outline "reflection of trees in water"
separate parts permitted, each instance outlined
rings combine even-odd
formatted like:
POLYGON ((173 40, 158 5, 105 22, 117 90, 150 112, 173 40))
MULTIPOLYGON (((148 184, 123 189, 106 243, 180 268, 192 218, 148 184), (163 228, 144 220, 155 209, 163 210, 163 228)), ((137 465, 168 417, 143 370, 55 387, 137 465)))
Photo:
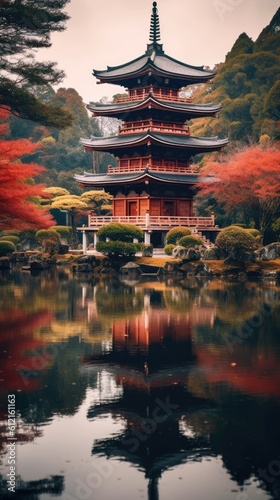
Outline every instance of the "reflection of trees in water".
POLYGON ((16 484, 16 493, 9 493, 7 490, 7 485, 6 478, 4 479, 0 474, 0 493, 4 494, 1 498, 5 499, 12 498, 22 498, 26 500, 39 500, 39 496, 43 494, 48 494, 52 496, 57 496, 62 494, 64 490, 64 477, 57 475, 52 476, 43 479, 25 482, 19 477, 17 477, 16 484))
POLYGON ((234 325, 247 320, 257 314, 263 304, 272 305, 279 304, 280 298, 279 289, 262 286, 263 287, 256 286, 255 282, 237 283, 235 282, 231 283, 219 281, 208 282, 208 284, 201 292, 201 300, 216 308, 216 317, 223 322, 234 325))
POLYGON ((226 284, 222 283, 213 289, 206 284, 203 289, 175 294, 145 289, 145 295, 152 299, 146 305, 148 317, 148 333, 146 351, 139 350, 142 329, 135 330, 136 321, 132 317, 125 320, 116 318, 113 322, 113 338, 112 351, 91 359, 93 363, 100 362, 115 376, 116 382, 123 392, 117 396, 93 404, 88 413, 88 418, 94 418, 106 413, 125 424, 124 430, 115 436, 94 442, 93 454, 117 457, 134 464, 143 471, 149 480, 148 493, 150 500, 158 498, 158 481, 165 470, 180 464, 210 456, 221 457, 226 468, 241 490, 245 482, 257 478, 263 489, 274 498, 278 498, 279 478, 274 475, 271 482, 263 480, 262 471, 274 460, 278 460, 280 436, 279 426, 280 408, 278 397, 280 393, 280 353, 275 350, 277 333, 272 331, 280 311, 276 309, 254 333, 254 339, 238 344, 233 357, 226 344, 223 336, 230 326, 230 321, 234 326, 238 310, 240 322, 255 315, 263 304, 277 298, 277 291, 269 289, 256 290, 254 286, 245 287, 240 284, 230 284, 225 297, 226 284), (167 396, 177 406, 163 423, 153 422, 153 413, 158 399, 165 401, 167 396), (212 314, 225 308, 228 301, 237 303, 225 313, 226 323, 219 314, 212 318, 212 314), (161 319, 159 335, 155 333, 155 320, 159 315, 161 319), (182 334, 185 332, 185 342, 190 341, 189 348, 184 351, 182 344, 182 334), (163 304, 175 305, 171 315, 163 308, 163 304), (263 343, 266 329, 271 342, 263 343), (193 300, 189 311, 190 295, 193 300), (114 344, 114 332, 118 341, 114 344))
MULTIPOLYGON (((17 415, 17 424, 15 433, 15 437, 17 444, 24 443, 33 442, 35 438, 40 437, 43 433, 41 428, 35 424, 28 424, 21 419, 17 415)), ((0 455, 6 454, 7 448, 8 438, 10 438, 9 431, 7 426, 7 422, 6 415, 4 414, 5 408, 3 412, 0 417, 1 418, 0 429, 0 455)))
POLYGON ((38 374, 42 381, 42 387, 40 391, 35 392, 22 392, 17 397, 17 405, 21 412, 22 416, 26 422, 42 424, 51 420, 55 414, 66 415, 74 415, 85 398, 87 387, 95 387, 97 374, 92 373, 89 375, 81 372, 80 368, 81 358, 91 351, 89 344, 80 344, 78 338, 74 338, 63 344, 56 344, 58 350, 58 354, 54 361, 53 366, 46 371, 38 374))
MULTIPOLYGON (((271 482, 264 482, 261 470, 266 470, 271 462, 279 459, 279 453, 280 431, 279 427, 280 405, 276 399, 266 400, 256 397, 245 397, 241 393, 239 397, 225 384, 211 386, 204 383, 204 391, 205 397, 210 397, 218 403, 217 410, 213 412, 204 410, 183 417, 194 433, 209 436, 209 444, 213 453, 222 457, 223 462, 233 479, 241 486, 251 478, 258 478, 263 488, 271 493, 275 499, 279 498, 274 492, 280 488, 279 475, 273 477, 271 482)), ((202 384, 200 388, 196 387, 197 392, 203 393, 202 384)), ((192 379, 189 383, 192 387, 192 379)))
MULTIPOLYGON (((263 487, 277 498, 278 478, 274 477, 270 484, 260 477, 260 470, 267 468, 270 462, 279 458, 279 404, 274 396, 279 396, 280 365, 279 340, 280 309, 278 289, 263 286, 260 290, 253 284, 206 282, 202 288, 196 287, 170 289, 161 284, 161 289, 149 284, 134 289, 118 284, 101 284, 83 283, 83 293, 81 283, 64 275, 49 282, 47 274, 43 280, 29 276, 22 287, 19 282, 7 292, 14 305, 23 304, 30 284, 33 298, 26 304, 31 311, 34 304, 48 304, 47 315, 39 308, 17 321, 22 333, 17 330, 1 337, 9 346, 8 352, 14 356, 19 352, 32 353, 32 349, 41 355, 47 342, 57 348, 57 353, 43 370, 39 370, 17 396, 17 405, 25 424, 41 424, 50 421, 54 414, 74 415, 84 399, 87 387, 96 387, 99 371, 106 370, 114 377, 117 394, 107 390, 106 401, 93 404, 88 413, 89 419, 107 413, 125 425, 121 434, 94 443, 93 453, 121 457, 144 471, 149 481, 149 498, 155 500, 157 496, 157 483, 162 473, 171 467, 208 456, 221 456, 225 466, 239 486, 254 475, 263 482, 263 487), (225 332, 236 334, 237 328, 257 314, 264 304, 273 304, 272 312, 250 336, 235 345, 232 354, 225 341, 225 332), (152 417, 158 398, 165 403, 167 397, 176 407, 164 422, 144 426, 152 417), (81 370, 81 357, 95 364, 95 370, 81 370), (138 449, 132 450, 131 441, 136 431, 141 433, 138 449), (266 399, 260 397, 266 391, 266 399), (29 335, 33 344, 28 344, 29 335)), ((47 493, 48 479, 26 484, 26 498, 37 498, 38 493, 47 493)), ((30 425, 27 439, 35 439, 30 425)), ((0 304, 4 299, 4 294, 0 292, 0 304)))
POLYGON ((197 295, 197 291, 192 289, 187 290, 183 289, 175 288, 172 290, 167 290, 163 292, 163 296, 165 305, 170 310, 183 313, 192 309, 195 300, 197 295))
POLYGON ((143 291, 121 285, 121 284, 113 286, 109 284, 101 284, 96 287, 95 297, 96 305, 99 317, 111 318, 122 317, 122 316, 126 317, 132 315, 136 315, 140 313, 143 307, 143 291))
MULTIPOLYGON (((0 329, 1 333, 0 342, 1 347, 0 354, 2 377, 3 378, 2 385, 3 388, 10 391, 23 390, 31 391, 36 390, 40 387, 40 381, 35 377, 29 377, 27 385, 22 375, 23 371, 30 373, 34 372, 34 368, 41 358, 40 351, 45 345, 43 340, 34 338, 34 331, 49 325, 52 319, 52 313, 48 310, 38 310, 34 312, 26 311, 18 308, 12 309, 6 309, 0 312, 0 329)), ((45 359, 45 368, 51 366, 53 360, 49 359, 45 359)))

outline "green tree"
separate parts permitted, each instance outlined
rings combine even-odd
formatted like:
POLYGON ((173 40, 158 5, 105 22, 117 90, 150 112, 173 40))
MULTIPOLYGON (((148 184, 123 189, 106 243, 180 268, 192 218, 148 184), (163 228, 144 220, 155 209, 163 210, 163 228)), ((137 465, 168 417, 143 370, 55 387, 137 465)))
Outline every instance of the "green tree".
POLYGON ((139 228, 133 224, 115 223, 110 223, 105 226, 99 229, 98 234, 100 241, 104 241, 108 238, 109 240, 114 241, 129 242, 127 243, 133 242, 134 239, 138 239, 138 241, 143 241, 143 231, 139 228))
POLYGON ((60 237, 59 233, 54 229, 42 229, 44 230, 39 230, 35 235, 37 240, 42 244, 43 250, 51 255, 53 255, 58 244, 60 237))
POLYGON ((71 235, 71 239, 70 243, 75 247, 78 243, 77 226, 77 221, 80 216, 85 214, 87 209, 89 208, 87 203, 80 198, 82 197, 75 195, 71 194, 65 189, 60 187, 52 186, 44 189, 44 194, 49 195, 49 199, 41 199, 41 204, 46 208, 50 210, 57 209, 67 212, 70 225, 72 229, 71 235))
POLYGON ((85 192, 81 194, 81 199, 87 203, 89 209, 93 211, 97 216, 102 215, 106 215, 112 212, 112 195, 108 194, 103 190, 91 190, 85 192))
POLYGON ((218 235, 215 242, 218 247, 224 251, 229 255, 239 260, 243 260, 244 252, 249 251, 255 250, 258 248, 259 244, 256 238, 247 230, 237 226, 233 225, 223 229, 218 235))
POLYGON ((191 235, 185 235, 187 236, 182 236, 178 241, 178 245, 180 245, 186 248, 189 248, 201 245, 203 244, 203 240, 198 237, 191 235))
POLYGON ((167 244, 172 244, 176 245, 181 237, 188 235, 191 235, 191 230, 188 228, 184 226, 179 226, 174 228, 173 228, 167 232, 166 236, 167 244))
POLYGON ((80 215, 85 213, 85 212, 88 207, 86 203, 82 201, 80 197, 75 195, 67 194, 69 195, 58 196, 53 198, 50 203, 49 208, 54 209, 67 210, 69 218, 72 229, 72 242, 71 242, 74 247, 78 244, 77 227, 77 220, 80 215))
POLYGON ((44 2, 34 2, 34 0, 13 0, 0 2, 0 43, 1 65, 0 88, 0 107, 7 108, 18 117, 30 119, 48 126, 63 128, 67 127, 71 122, 71 114, 60 106, 48 106, 36 96, 34 89, 39 85, 56 84, 63 79, 64 73, 56 67, 56 62, 38 62, 35 57, 37 49, 51 47, 51 33, 64 31, 68 16, 63 9, 70 0, 44 0, 44 2))

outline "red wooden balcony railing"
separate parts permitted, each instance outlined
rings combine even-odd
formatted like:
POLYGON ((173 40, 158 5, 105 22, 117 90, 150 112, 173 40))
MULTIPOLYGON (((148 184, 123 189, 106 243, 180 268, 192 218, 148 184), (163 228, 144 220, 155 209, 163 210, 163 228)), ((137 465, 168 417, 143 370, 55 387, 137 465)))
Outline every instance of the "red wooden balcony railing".
POLYGON ((131 89, 129 95, 125 96, 118 96, 115 102, 118 103, 137 101, 140 101, 148 97, 149 94, 153 95, 155 98, 168 101, 188 103, 192 103, 192 97, 180 97, 177 91, 170 89, 165 89, 149 87, 139 89, 131 89))
POLYGON ((88 222, 89 228, 97 229, 111 222, 128 223, 133 224, 143 229, 157 230, 164 229, 168 230, 173 227, 182 226, 201 228, 210 227, 215 227, 215 221, 214 214, 210 217, 188 217, 166 216, 146 216, 148 215, 140 216, 96 216, 89 213, 88 222))
POLYGON ((148 163, 144 165, 139 162, 138 164, 132 164, 131 165, 129 161, 125 164, 118 163, 120 164, 116 167, 108 166, 108 174, 119 174, 126 173, 139 172, 144 171, 147 167, 151 171, 165 173, 163 172, 170 173, 176 173, 193 174, 198 172, 198 168, 194 165, 190 166, 184 165, 186 166, 181 166, 176 162, 172 165, 165 164, 163 165, 148 163))
POLYGON ((119 134, 122 135, 124 134, 139 133, 149 130, 153 132, 159 132, 167 134, 172 134, 176 133, 177 134, 190 135, 190 128, 184 124, 178 123, 167 123, 155 121, 151 120, 147 120, 123 123, 121 127, 119 127, 119 134))

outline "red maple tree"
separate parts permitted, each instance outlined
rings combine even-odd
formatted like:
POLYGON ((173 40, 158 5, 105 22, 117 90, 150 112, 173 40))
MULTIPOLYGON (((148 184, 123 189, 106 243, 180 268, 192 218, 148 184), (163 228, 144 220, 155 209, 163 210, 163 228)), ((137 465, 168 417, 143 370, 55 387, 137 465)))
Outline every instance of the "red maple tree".
POLYGON ((263 234, 267 228, 271 223, 274 216, 280 207, 280 153, 279 144, 267 147, 251 146, 223 158, 223 161, 218 162, 210 159, 206 164, 201 171, 202 182, 196 185, 202 195, 211 195, 229 212, 234 209, 242 211, 245 216, 245 220, 250 218, 254 220, 256 228, 263 234))
MULTIPOLYGON (((25 155, 31 154, 41 146, 25 139, 13 140, 6 140, 3 138, 7 129, 7 124, 3 121, 0 125, 0 158, 0 230, 8 229, 47 228, 55 223, 49 212, 36 203, 36 197, 47 196, 43 193, 44 185, 40 184, 35 184, 30 180, 37 176, 46 169, 34 163, 25 164, 21 162, 21 158, 25 155)), ((4 110, 0 110, 0 120, 4 120, 8 117, 8 112, 4 110)))

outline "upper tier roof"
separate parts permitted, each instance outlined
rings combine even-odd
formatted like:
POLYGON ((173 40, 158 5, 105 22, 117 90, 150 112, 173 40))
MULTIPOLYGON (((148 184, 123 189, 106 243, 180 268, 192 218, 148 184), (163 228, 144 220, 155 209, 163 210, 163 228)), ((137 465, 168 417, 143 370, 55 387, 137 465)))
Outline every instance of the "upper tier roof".
POLYGON ((88 110, 99 116, 109 116, 122 119, 126 116, 126 113, 137 112, 138 110, 147 109, 150 107, 164 112, 171 110, 172 114, 177 113, 183 116, 185 120, 197 117, 213 116, 221 110, 221 104, 213 105, 212 103, 204 104, 194 104, 186 102, 181 102, 169 101, 155 98, 151 94, 142 100, 106 104, 92 103, 87 106, 88 110))
POLYGON ((120 85, 130 88, 141 86, 142 81, 145 77, 145 85, 155 83, 159 86, 167 86, 177 88, 191 84, 203 83, 213 78, 216 74, 216 70, 204 70, 202 66, 192 66, 179 61, 165 54, 156 47, 154 47, 152 54, 148 49, 145 54, 131 61, 120 66, 110 67, 108 66, 106 70, 93 70, 93 75, 101 81, 98 83, 108 83, 120 85))
POLYGON ((122 85, 131 88, 145 84, 145 86, 153 83, 159 86, 165 86, 177 88, 191 84, 202 83, 211 79, 216 74, 216 70, 205 70, 203 66, 194 66, 184 63, 165 54, 161 44, 159 44, 160 34, 159 22, 156 2, 154 2, 150 30, 150 44, 148 44, 146 52, 139 57, 119 66, 111 67, 108 66, 106 70, 93 70, 93 75, 103 83, 108 83, 122 85))

